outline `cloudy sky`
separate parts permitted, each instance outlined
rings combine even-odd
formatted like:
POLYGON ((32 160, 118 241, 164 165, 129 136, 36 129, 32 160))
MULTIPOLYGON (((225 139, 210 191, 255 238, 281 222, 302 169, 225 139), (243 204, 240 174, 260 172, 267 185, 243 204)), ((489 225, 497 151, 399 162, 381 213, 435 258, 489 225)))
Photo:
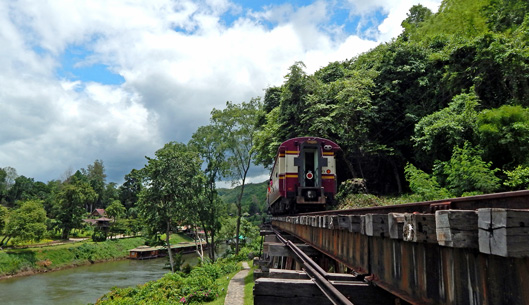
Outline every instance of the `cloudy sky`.
POLYGON ((223 108, 226 101, 241 102, 263 95, 265 87, 281 85, 288 68, 296 61, 303 61, 309 74, 333 61, 345 60, 394 38, 402 31, 400 24, 411 6, 420 3, 436 12, 441 0, 339 0, 333 1, 187 0, 0 0, 0 160, 0 167, 12 166, 20 174, 43 182, 62 178, 65 172, 85 168, 97 159, 103 160, 109 181, 120 182, 131 169, 144 167, 145 159, 169 141, 187 142, 197 127, 208 124, 210 112, 213 108, 223 108))

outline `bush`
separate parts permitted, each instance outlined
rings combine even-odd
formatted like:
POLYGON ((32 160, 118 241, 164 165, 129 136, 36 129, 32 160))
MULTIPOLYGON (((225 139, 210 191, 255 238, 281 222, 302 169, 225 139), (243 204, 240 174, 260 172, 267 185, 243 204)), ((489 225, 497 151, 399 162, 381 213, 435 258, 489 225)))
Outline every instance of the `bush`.
POLYGON ((505 171, 504 173, 506 174, 507 178, 505 182, 504 181, 504 185, 509 187, 515 190, 525 189, 529 188, 529 167, 519 166, 514 169, 515 170, 509 171, 505 171))

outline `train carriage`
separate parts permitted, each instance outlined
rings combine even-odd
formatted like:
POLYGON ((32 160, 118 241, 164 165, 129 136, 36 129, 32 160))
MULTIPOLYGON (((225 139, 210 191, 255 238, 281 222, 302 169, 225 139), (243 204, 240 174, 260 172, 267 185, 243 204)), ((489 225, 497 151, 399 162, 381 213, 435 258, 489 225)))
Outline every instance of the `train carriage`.
POLYGON ((280 145, 271 174, 268 190, 267 199, 270 212, 274 215, 323 210, 327 204, 333 203, 337 188, 335 155, 341 148, 335 143, 326 139, 314 137, 300 137, 287 140, 280 145))

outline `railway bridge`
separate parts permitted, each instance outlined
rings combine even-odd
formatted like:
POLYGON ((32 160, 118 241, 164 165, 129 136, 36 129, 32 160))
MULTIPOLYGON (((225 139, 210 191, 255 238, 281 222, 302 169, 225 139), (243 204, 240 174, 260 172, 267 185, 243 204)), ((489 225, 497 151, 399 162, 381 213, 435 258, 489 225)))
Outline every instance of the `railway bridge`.
POLYGON ((264 238, 263 255, 257 260, 262 270, 255 273, 256 281, 254 292, 254 304, 292 304, 301 300, 311 301, 307 304, 514 304, 529 304, 529 191, 511 192, 391 206, 322 212, 272 218, 270 229, 261 231, 264 238))

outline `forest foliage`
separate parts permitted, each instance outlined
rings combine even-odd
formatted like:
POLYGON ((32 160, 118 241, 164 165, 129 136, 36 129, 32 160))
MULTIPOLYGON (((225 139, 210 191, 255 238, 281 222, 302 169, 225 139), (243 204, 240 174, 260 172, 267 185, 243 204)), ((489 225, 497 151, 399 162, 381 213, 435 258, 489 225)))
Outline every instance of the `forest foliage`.
POLYGON ((303 62, 296 62, 290 67, 282 85, 267 88, 263 101, 264 112, 256 138, 257 161, 266 166, 272 165, 279 144, 289 138, 303 136, 317 136, 331 139, 342 147, 343 153, 338 159, 341 179, 364 179, 368 193, 380 195, 393 195, 413 192, 417 200, 434 199, 528 188, 529 146, 529 3, 524 0, 444 0, 436 14, 420 4, 413 6, 402 24, 404 31, 399 37, 358 56, 338 62, 333 62, 312 74, 307 74, 303 62))

